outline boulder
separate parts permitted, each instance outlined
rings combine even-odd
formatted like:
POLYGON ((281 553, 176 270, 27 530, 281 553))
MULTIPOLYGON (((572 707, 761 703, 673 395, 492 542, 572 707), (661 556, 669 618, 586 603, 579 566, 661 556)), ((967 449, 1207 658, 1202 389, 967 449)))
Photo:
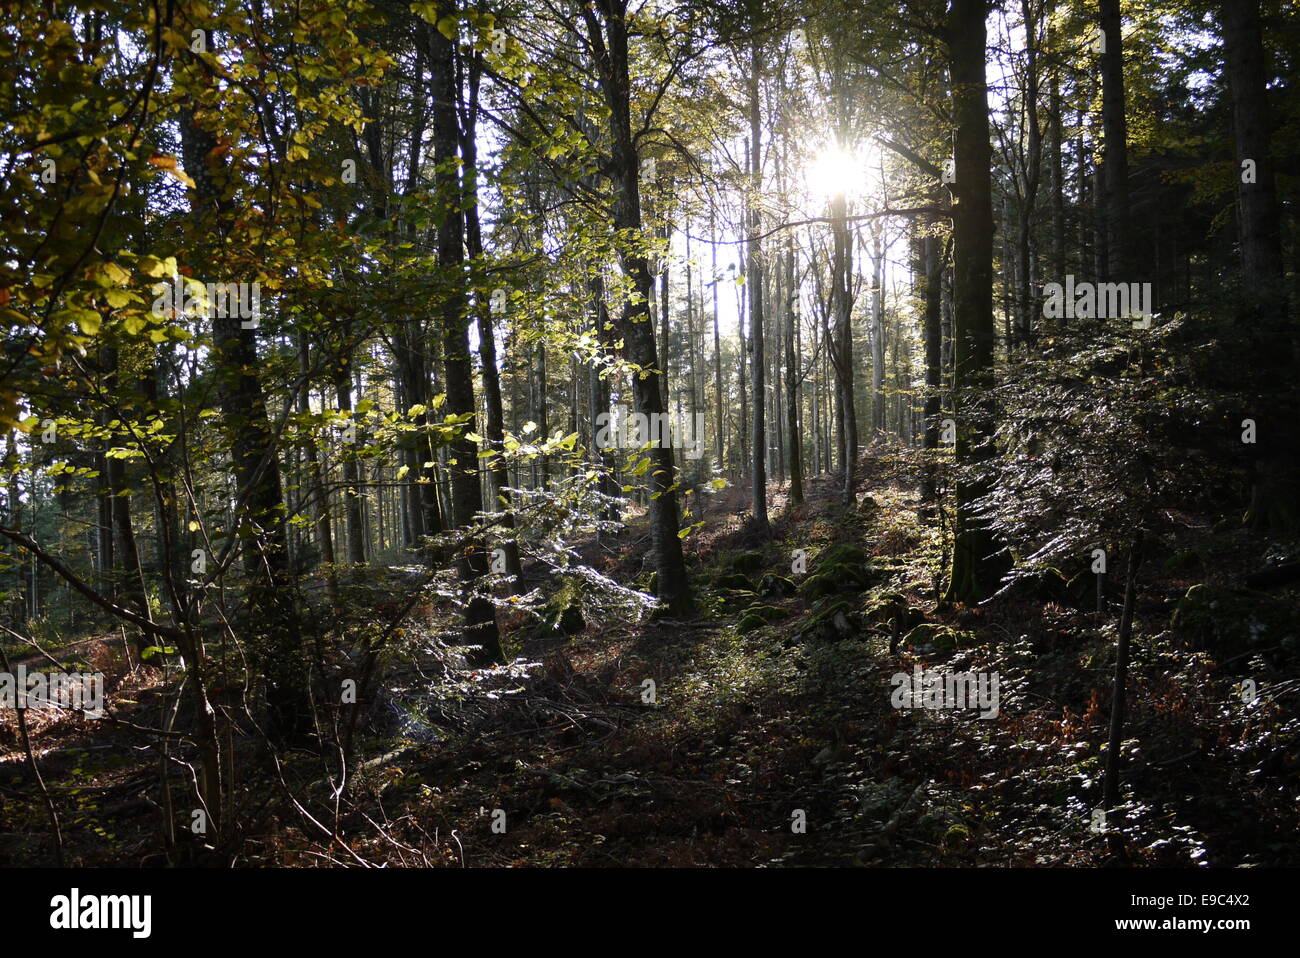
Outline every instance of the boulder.
POLYGON ((750 550, 733 555, 727 562, 727 568, 734 572, 753 572, 762 568, 765 562, 762 552, 757 550, 750 550))
POLYGON ((872 567, 865 551, 859 547, 847 544, 838 544, 827 549, 818 559, 809 577, 800 587, 800 593, 806 600, 813 601, 844 591, 863 591, 879 580, 880 572, 872 567))
POLYGON ((1177 604, 1171 620, 1171 631, 1190 648, 1207 652, 1219 658, 1227 658, 1246 654, 1254 649, 1286 644, 1283 640, 1297 633, 1293 604, 1281 598, 1246 588, 1205 583, 1192 586, 1177 604))
POLYGON ((772 573, 767 573, 761 580, 757 590, 760 595, 767 598, 782 598, 794 595, 797 591, 797 587, 791 579, 772 573))
POLYGON ((726 589, 750 591, 755 591, 755 586, 751 578, 743 573, 737 572, 722 575, 714 581, 718 587, 726 589))
POLYGON ((813 616, 799 632, 799 638, 826 641, 838 641, 852 636, 861 632, 861 625, 851 607, 844 600, 831 603, 813 616))
POLYGON ((910 630, 901 642, 914 650, 927 648, 940 652, 951 652, 964 645, 968 646, 973 644, 973 637, 970 633, 957 630, 939 623, 922 623, 910 630))

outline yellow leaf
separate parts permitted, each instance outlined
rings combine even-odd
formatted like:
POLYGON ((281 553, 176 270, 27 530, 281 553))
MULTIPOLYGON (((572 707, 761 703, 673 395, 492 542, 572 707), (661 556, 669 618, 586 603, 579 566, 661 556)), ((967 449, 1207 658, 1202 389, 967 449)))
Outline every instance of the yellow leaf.
POLYGON ((168 271, 166 266, 162 261, 150 256, 142 256, 139 261, 139 268, 142 272, 151 277, 158 278, 168 275, 168 271))

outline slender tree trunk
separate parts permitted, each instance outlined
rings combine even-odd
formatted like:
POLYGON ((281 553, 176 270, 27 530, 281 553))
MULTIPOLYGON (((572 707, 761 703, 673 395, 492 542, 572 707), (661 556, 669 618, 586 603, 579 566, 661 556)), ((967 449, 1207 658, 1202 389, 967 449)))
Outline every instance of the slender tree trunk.
MULTIPOLYGON (((481 499, 477 445, 469 436, 475 429, 476 408, 468 335, 468 305, 464 290, 464 218, 459 212, 446 216, 437 228, 439 263, 450 281, 442 301, 443 345, 447 412, 470 417, 463 432, 448 445, 451 517, 455 528, 467 528, 475 522, 481 499)), ((424 28, 431 79, 433 145, 436 167, 434 180, 437 191, 449 208, 459 210, 463 194, 457 167, 459 138, 453 44, 436 29, 424 28)), ((481 582, 490 569, 480 536, 470 534, 459 548, 457 557, 460 576, 472 593, 466 611, 466 643, 477 648, 468 658, 476 666, 505 662, 491 601, 480 592, 481 582)))
POLYGON ((751 41, 749 78, 749 125, 750 131, 747 262, 751 335, 753 399, 752 416, 752 510, 755 530, 761 535, 767 535, 769 528, 766 488, 766 366, 764 331, 763 273, 764 269, 760 230, 759 192, 761 187, 761 144, 760 57, 757 41, 751 41))
POLYGON ((937 237, 927 228, 921 244, 925 280, 924 297, 925 382, 923 447, 929 454, 922 482, 922 503, 927 513, 932 515, 937 498, 936 463, 930 461, 939 444, 939 422, 941 415, 942 366, 942 311, 941 307, 943 263, 937 237))
POLYGON ((1105 38, 1105 49, 1102 55, 1103 119, 1104 146, 1103 187, 1106 244, 1105 277, 1108 281, 1127 281, 1129 267, 1129 202, 1127 144, 1127 126, 1123 61, 1122 23, 1119 0, 1100 0, 1100 26, 1105 38))
MULTIPOLYGON (((490 307, 491 293, 481 280, 483 250, 478 197, 476 132, 479 107, 479 93, 482 64, 482 54, 473 53, 468 63, 461 124, 461 147, 465 196, 466 243, 472 269, 477 273, 475 305, 488 447, 500 457, 504 452, 504 415, 494 329, 490 307)), ((493 510, 500 509, 502 513, 499 523, 506 537, 502 543, 506 574, 512 578, 511 592, 522 591, 522 571, 517 540, 511 534, 515 527, 508 472, 504 459, 499 458, 487 475, 493 510)))
MULTIPOLYGON (((988 101, 985 74, 987 0, 953 0, 946 25, 953 95, 955 175, 952 218, 954 253, 953 295, 954 401, 957 413, 956 457, 959 464, 973 463, 988 456, 993 428, 992 414, 975 398, 991 386, 995 335, 992 302, 992 249, 993 225, 988 101)), ((998 548, 984 519, 975 512, 974 502, 988 491, 983 483, 961 478, 956 485, 957 526, 948 599, 974 603, 990 595, 1001 576, 1001 563, 990 558, 998 548)))
MULTIPOLYGON (((613 161, 611 171, 614 187, 614 227, 626 235, 639 236, 642 228, 638 157, 632 131, 626 0, 599 0, 580 9, 594 53, 598 77, 608 107, 613 161)), ((674 459, 671 447, 659 442, 651 450, 649 521, 659 597, 672 612, 686 611, 692 603, 678 529, 680 520, 674 459)), ((630 277, 636 298, 627 302, 617 328, 629 360, 643 370, 659 368, 654 333, 647 311, 651 281, 644 254, 632 249, 621 254, 624 273, 630 277)), ((646 422, 660 421, 665 409, 660 375, 633 377, 634 410, 646 416, 646 422)))
MULTIPOLYGON (((362 565, 366 564, 366 545, 364 527, 364 503, 355 451, 356 442, 346 442, 346 435, 341 445, 339 458, 341 462, 344 482, 345 515, 347 520, 349 561, 353 564, 362 565)), ((335 371, 334 384, 340 411, 349 414, 353 411, 351 364, 347 357, 343 357, 341 364, 335 371)), ((355 429, 356 425, 350 415, 345 418, 355 429)), ((356 441, 361 440, 358 434, 356 441)))
POLYGON ((723 402, 723 378, 720 339, 719 314, 718 300, 721 284, 717 266, 717 243, 715 210, 711 201, 710 206, 710 233, 712 289, 712 321, 714 354, 715 407, 717 424, 715 437, 717 469, 725 472, 724 442, 726 419, 725 413, 726 407, 723 402))
POLYGON ((1300 443, 1295 422, 1297 379, 1294 321, 1290 318, 1284 276, 1280 222, 1275 179, 1265 57, 1258 0, 1224 0, 1220 14, 1225 36, 1225 58, 1231 91, 1237 163, 1236 173, 1244 306, 1237 319, 1257 345, 1254 351, 1259 358, 1252 374, 1258 392, 1271 397, 1255 413, 1258 435, 1251 462, 1252 490, 1246 522, 1254 528, 1287 534, 1300 526, 1300 443))
POLYGON ((1106 809, 1113 809, 1120 804, 1119 770, 1126 708, 1126 687, 1135 598, 1137 572, 1142 558, 1142 541, 1140 533, 1129 549, 1124 601, 1117 642, 1117 651, 1112 694, 1112 706, 1105 774, 1103 804, 1106 809))
POLYGON ((802 439, 800 427, 800 358, 797 339, 798 329, 797 300, 798 292, 794 283, 795 264, 792 242, 788 237, 784 258, 785 333, 786 399, 787 427, 789 438, 790 504, 797 507, 804 503, 802 453, 802 439))

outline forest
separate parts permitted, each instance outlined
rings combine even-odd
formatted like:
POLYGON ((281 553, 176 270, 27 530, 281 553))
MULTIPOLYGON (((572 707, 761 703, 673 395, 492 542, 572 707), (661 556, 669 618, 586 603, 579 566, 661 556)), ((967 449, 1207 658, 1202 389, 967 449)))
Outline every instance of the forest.
POLYGON ((1265 0, 0 0, 0 866, 68 868, 1262 868, 1300 865, 1300 230, 1300 6, 1265 0))

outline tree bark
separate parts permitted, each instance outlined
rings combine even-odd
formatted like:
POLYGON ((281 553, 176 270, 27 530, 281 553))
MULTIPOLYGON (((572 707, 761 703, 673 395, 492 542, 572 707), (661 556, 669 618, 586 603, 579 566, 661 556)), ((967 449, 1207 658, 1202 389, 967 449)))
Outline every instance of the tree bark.
MULTIPOLYGON (((614 186, 614 228, 627 236, 640 236, 642 228, 638 158, 632 131, 626 0, 597 0, 581 10, 596 63, 598 79, 609 110, 612 157, 608 172, 614 186)), ((678 531, 680 518, 672 447, 660 442, 651 448, 649 522, 659 598, 671 612, 683 612, 693 605, 678 531)), ((625 274, 630 277, 635 296, 625 304, 617 328, 628 360, 643 370, 659 369, 653 326, 648 313, 651 279, 644 253, 634 248, 621 250, 620 257, 625 274)), ((633 376, 633 399, 635 411, 646 416, 648 422, 661 421, 665 408, 660 375, 633 376)))
POLYGON ((766 490, 766 363, 764 338, 763 257, 760 230, 759 192, 761 185, 761 142, 760 60, 758 42, 752 40, 750 47, 750 68, 748 77, 750 146, 749 165, 747 272, 750 311, 753 397, 752 412, 752 471, 751 492, 754 530, 764 536, 770 531, 766 490))
MULTIPOLYGON (((431 79, 432 123, 436 193, 445 205, 445 214, 437 229, 438 257, 448 282, 441 304, 446 404, 449 414, 469 416, 463 431, 447 446, 452 524, 458 529, 472 526, 481 504, 477 445, 468 435, 474 432, 476 411, 468 337, 468 306, 464 283, 464 220, 460 211, 463 195, 457 168, 459 138, 453 44, 438 29, 424 28, 431 79)), ((466 608, 465 643, 476 648, 468 657, 471 664, 482 666, 505 662, 495 618, 494 604, 480 592, 481 581, 489 572, 488 558, 479 535, 468 535, 458 550, 457 561, 460 577, 472 594, 466 608)))
MULTIPOLYGON (((953 281, 954 402, 957 416, 956 457, 959 465, 968 465, 988 456, 994 424, 991 414, 976 398, 992 385, 995 330, 992 300, 992 252, 993 224, 988 102, 985 74, 987 0, 952 0, 946 32, 953 96, 955 180, 952 185, 953 281)), ((1001 575, 1001 563, 991 558, 998 548, 984 519, 976 514, 974 502, 987 492, 985 484, 964 477, 956 483, 957 525, 948 600, 972 603, 990 596, 1001 575)))

